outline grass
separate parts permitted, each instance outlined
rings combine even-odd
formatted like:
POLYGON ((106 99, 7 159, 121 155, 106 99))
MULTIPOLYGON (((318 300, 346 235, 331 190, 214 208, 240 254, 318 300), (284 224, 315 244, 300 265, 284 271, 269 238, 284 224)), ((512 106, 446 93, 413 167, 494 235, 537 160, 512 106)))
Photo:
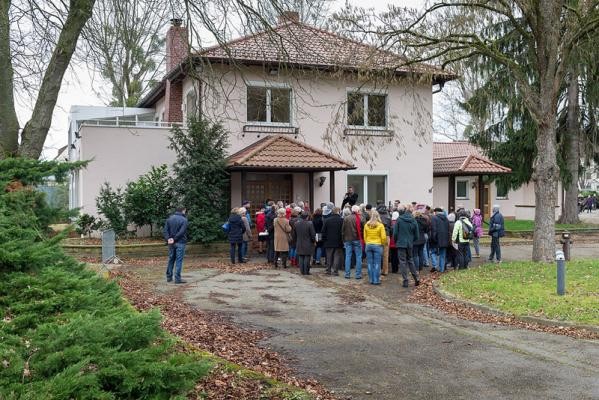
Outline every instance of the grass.
POLYGON ((516 262, 488 265, 443 275, 439 281, 441 288, 459 298, 490 306, 499 310, 519 316, 534 316, 587 325, 599 326, 599 260, 579 260, 566 263, 566 293, 563 297, 556 294, 556 264, 541 264, 530 262, 516 262))
MULTIPOLYGON (((535 225, 533 220, 505 220, 505 231, 533 231, 535 225)), ((556 224, 555 226, 557 230, 572 230, 586 228, 599 228, 599 225, 587 223, 580 223, 578 224, 556 224)))

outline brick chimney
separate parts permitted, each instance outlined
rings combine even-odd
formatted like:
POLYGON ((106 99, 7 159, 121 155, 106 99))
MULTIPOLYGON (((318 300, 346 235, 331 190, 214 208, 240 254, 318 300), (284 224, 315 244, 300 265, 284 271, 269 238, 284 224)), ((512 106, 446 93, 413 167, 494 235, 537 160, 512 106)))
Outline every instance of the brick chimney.
POLYGON ((172 24, 168 30, 166 36, 166 71, 167 73, 180 64, 188 55, 189 48, 188 39, 188 32, 186 27, 182 26, 182 19, 174 18, 170 20, 171 24, 172 24))
MULTIPOLYGON (((189 48, 188 39, 188 32, 186 27, 182 26, 182 20, 177 18, 170 19, 171 25, 166 34, 166 70, 167 74, 175 68, 188 57, 189 48)), ((183 122, 183 113, 182 109, 183 99, 183 83, 180 78, 175 80, 167 80, 165 94, 165 111, 164 120, 167 122, 183 122)))
POLYGON ((279 15, 278 20, 278 24, 283 24, 289 22, 299 22, 300 18, 299 17, 299 13, 295 11, 284 11, 279 15))

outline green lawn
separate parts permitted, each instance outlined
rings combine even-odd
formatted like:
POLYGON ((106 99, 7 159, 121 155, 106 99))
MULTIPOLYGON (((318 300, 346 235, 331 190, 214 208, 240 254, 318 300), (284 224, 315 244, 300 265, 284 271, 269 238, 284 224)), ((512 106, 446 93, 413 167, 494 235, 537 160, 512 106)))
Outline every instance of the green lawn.
POLYGON ((529 262, 518 262, 484 265, 480 267, 443 275, 439 281, 442 289, 460 298, 483 304, 519 316, 538 316, 551 319, 591 325, 599 325, 599 260, 580 260, 567 263, 566 282, 566 293, 563 297, 556 294, 556 264, 540 264, 529 262))
MULTIPOLYGON (((533 220, 505 220, 505 231, 533 231, 535 226, 533 220)), ((556 224, 556 229, 561 230, 568 230, 586 228, 599 228, 599 225, 586 223, 580 223, 578 224, 556 224)))

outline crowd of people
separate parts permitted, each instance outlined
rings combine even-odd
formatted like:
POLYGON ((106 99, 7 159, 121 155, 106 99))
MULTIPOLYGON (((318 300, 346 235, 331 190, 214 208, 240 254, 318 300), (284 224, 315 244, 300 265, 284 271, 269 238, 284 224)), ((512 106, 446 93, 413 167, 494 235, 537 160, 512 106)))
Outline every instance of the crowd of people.
MULTIPOLYGON (((435 208, 415 202, 405 205, 398 201, 388 205, 356 204, 359 196, 350 186, 340 207, 328 201, 312 212, 306 202, 288 204, 267 200, 257 213, 253 222, 249 210, 251 205, 246 201, 241 207, 232 209, 229 220, 223 226, 229 237, 231 263, 243 263, 248 261, 248 248, 253 239, 252 232, 253 224, 258 237, 258 252, 266 255, 266 260, 276 268, 299 267, 302 274, 309 275, 311 265, 326 265, 326 274, 337 275, 342 271, 346 279, 351 279, 353 269, 355 279, 362 279, 362 264, 366 262, 369 282, 374 285, 381 284, 381 275, 387 275, 391 265, 391 273, 401 273, 404 287, 408 287, 410 275, 416 287, 420 282, 419 274, 425 267, 442 274, 448 268, 467 269, 472 257, 480 257, 479 240, 485 230, 483 217, 479 209, 468 210, 458 205, 455 211, 435 208)), ((492 240, 489 261, 501 262, 500 238, 504 235, 504 221, 498 206, 494 206, 487 231, 492 240)))

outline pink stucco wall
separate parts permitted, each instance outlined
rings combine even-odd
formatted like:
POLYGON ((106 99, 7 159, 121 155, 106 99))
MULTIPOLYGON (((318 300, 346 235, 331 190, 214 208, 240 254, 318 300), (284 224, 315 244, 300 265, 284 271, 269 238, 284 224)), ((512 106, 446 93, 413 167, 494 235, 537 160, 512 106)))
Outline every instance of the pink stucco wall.
POLYGON ((173 152, 167 148, 169 131, 165 128, 132 128, 99 126, 84 126, 80 128, 80 147, 82 160, 91 160, 87 168, 83 169, 79 175, 79 189, 82 212, 96 215, 95 199, 98 194, 100 187, 104 182, 109 182, 113 187, 124 186, 128 181, 133 180, 145 173, 153 166, 164 164, 171 165, 176 160, 173 152))

